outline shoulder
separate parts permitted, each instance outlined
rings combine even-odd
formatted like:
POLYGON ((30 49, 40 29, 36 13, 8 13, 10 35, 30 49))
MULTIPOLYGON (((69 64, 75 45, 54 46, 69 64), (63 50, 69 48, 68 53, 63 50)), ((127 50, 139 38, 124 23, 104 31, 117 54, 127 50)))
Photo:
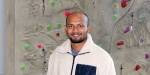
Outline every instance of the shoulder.
POLYGON ((111 56, 106 50, 99 46, 95 44, 94 47, 94 49, 93 50, 97 57, 103 59, 103 60, 112 61, 112 57, 111 56))

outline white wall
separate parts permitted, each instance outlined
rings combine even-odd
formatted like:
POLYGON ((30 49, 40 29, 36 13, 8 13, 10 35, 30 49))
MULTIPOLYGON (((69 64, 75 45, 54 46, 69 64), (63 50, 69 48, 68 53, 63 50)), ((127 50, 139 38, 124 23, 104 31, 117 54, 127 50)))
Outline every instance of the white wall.
POLYGON ((4 38, 4 0, 0 0, 0 75, 4 75, 4 40, 3 42, 4 38))

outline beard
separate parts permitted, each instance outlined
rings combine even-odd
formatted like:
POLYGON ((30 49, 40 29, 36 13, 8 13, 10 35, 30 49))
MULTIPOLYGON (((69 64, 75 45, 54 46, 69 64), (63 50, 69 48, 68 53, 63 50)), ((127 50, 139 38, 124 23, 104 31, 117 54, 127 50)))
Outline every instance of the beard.
POLYGON ((74 43, 81 43, 87 40, 87 35, 83 35, 83 36, 82 38, 82 34, 77 34, 76 35, 80 35, 77 37, 73 37, 73 35, 75 35, 75 34, 71 34, 72 35, 68 36, 71 42, 74 43))

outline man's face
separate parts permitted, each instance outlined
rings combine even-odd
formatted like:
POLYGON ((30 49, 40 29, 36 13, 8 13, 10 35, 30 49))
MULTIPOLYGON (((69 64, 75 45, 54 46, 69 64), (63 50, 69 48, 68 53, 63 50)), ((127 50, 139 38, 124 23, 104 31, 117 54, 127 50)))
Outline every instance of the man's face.
POLYGON ((67 36, 68 36, 72 43, 79 43, 84 42, 87 38, 88 29, 87 25, 87 21, 86 21, 84 16, 83 15, 75 14, 76 15, 72 15, 68 17, 66 25, 66 30, 65 28, 66 32, 67 36))

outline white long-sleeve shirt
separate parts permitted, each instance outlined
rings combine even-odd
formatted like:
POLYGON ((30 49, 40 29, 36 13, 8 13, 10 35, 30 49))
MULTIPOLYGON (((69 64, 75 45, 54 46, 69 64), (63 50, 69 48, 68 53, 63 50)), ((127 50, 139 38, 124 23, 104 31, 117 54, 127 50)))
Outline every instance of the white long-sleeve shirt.
POLYGON ((65 41, 62 45, 58 46, 50 56, 48 67, 48 70, 47 75, 116 75, 114 64, 112 59, 110 55, 104 50, 100 47, 98 46, 94 43, 90 34, 88 34, 88 37, 86 42, 80 51, 77 56, 73 56, 71 52, 71 43, 69 39, 65 41))

